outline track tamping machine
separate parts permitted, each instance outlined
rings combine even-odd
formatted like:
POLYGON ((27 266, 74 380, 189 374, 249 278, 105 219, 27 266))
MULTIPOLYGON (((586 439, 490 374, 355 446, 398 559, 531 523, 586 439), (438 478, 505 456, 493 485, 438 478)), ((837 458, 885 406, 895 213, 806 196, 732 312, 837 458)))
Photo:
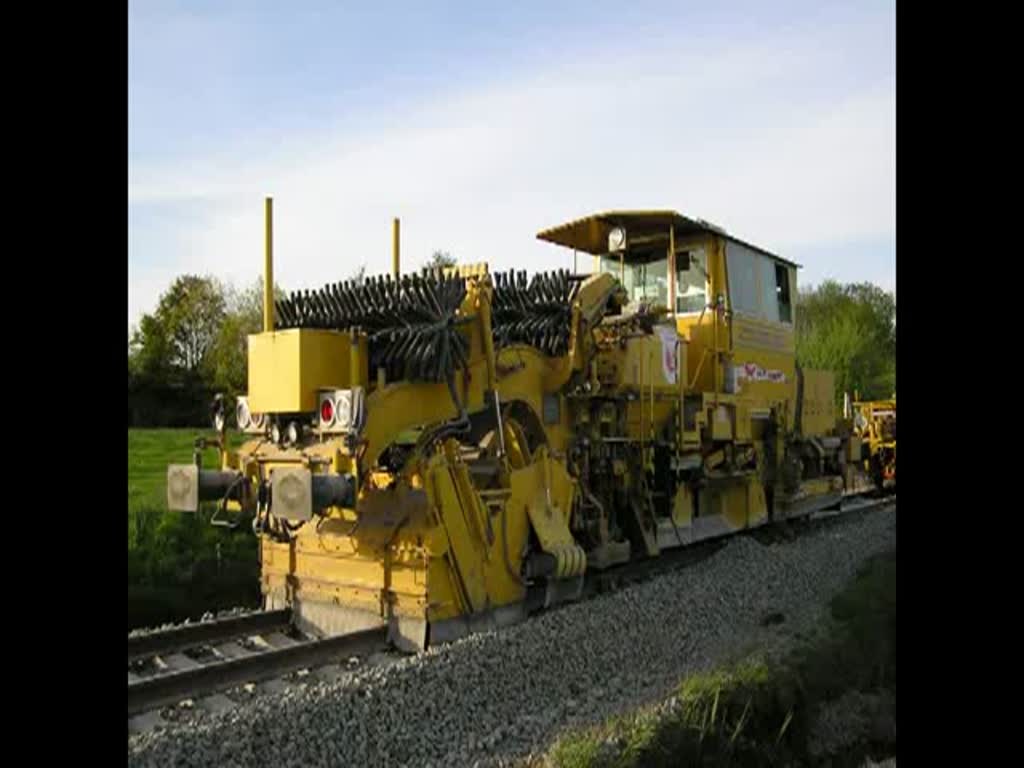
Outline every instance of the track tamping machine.
POLYGON ((539 239, 593 257, 589 273, 493 273, 483 264, 401 275, 396 221, 393 275, 332 284, 272 301, 271 208, 268 200, 264 332, 249 337, 249 390, 235 405, 234 426, 252 439, 229 451, 223 437, 232 413, 216 412, 220 466, 174 465, 168 468, 168 502, 172 510, 195 511, 201 502, 217 502, 224 514, 249 519, 260 540, 262 590, 267 608, 289 606, 300 628, 324 636, 384 624, 398 647, 421 648, 480 629, 518 622, 536 608, 579 596, 586 573, 837 504, 851 472, 850 443, 836 421, 832 373, 797 368, 794 343, 796 265, 703 221, 671 211, 614 211, 593 215, 540 232, 539 239))

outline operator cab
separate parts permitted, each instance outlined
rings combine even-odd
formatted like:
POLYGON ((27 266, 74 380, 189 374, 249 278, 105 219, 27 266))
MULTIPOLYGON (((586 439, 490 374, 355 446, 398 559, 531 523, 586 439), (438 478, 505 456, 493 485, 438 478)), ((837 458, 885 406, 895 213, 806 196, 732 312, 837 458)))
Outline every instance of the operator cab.
POLYGON ((766 250, 739 239, 706 221, 668 210, 647 211, 606 211, 541 231, 537 238, 594 256, 593 272, 614 275, 629 295, 625 313, 666 310, 680 337, 687 342, 688 386, 697 391, 732 394, 742 393, 756 413, 765 413, 770 407, 787 412, 792 423, 795 407, 784 406, 784 401, 796 401, 794 310, 797 265, 766 250))
MULTIPOLYGON (((619 279, 629 295, 628 307, 643 304, 654 307, 663 307, 671 310, 673 283, 667 251, 667 235, 664 242, 650 246, 638 246, 615 253, 611 252, 600 256, 598 271, 610 274, 619 279)), ((691 248, 686 250, 676 250, 674 283, 675 301, 675 313, 701 312, 707 305, 709 275, 704 248, 691 248)))
POLYGON ((594 255, 594 272, 609 274, 617 278, 628 294, 627 312, 644 305, 651 309, 663 308, 673 314, 700 313, 708 306, 711 280, 707 246, 689 236, 719 229, 701 220, 690 220, 673 211, 618 211, 598 214, 540 232, 538 238, 594 255))
POLYGON ((792 303, 797 265, 727 234, 723 229, 699 218, 688 218, 674 211, 611 211, 590 216, 542 231, 537 238, 594 255, 594 271, 614 275, 627 291, 631 306, 663 307, 676 317, 698 314, 719 305, 756 320, 793 325, 792 303))

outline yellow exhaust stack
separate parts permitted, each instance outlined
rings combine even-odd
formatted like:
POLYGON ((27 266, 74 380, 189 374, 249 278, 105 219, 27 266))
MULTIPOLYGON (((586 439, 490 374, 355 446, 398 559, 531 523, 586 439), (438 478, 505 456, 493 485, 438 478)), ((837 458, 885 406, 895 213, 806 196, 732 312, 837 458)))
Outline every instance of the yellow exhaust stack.
POLYGON ((397 279, 400 275, 400 221, 397 217, 393 219, 393 276, 397 279))
POLYGON ((263 328, 264 332, 271 332, 274 328, 274 308, 273 301, 274 293, 273 270, 273 227, 272 220, 273 216, 272 203, 272 198, 268 196, 265 200, 265 266, 263 308, 264 319, 263 328))

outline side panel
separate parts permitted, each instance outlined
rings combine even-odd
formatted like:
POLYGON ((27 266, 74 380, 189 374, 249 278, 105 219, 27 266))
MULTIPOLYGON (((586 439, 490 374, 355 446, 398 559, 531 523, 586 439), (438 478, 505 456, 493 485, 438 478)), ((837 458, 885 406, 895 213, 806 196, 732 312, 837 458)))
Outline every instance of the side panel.
POLYGON ((834 394, 835 388, 835 377, 832 371, 804 369, 802 373, 803 379, 803 390, 801 420, 802 434, 807 436, 824 435, 834 431, 836 426, 836 415, 834 394))
POLYGON ((248 336, 249 353, 248 357, 249 405, 255 413, 289 413, 315 411, 317 407, 317 392, 319 388, 341 388, 349 385, 350 349, 350 335, 341 332, 312 329, 291 329, 258 334, 248 336))
MULTIPOLYGON (((711 309, 705 309, 676 314, 676 323, 679 334, 689 341, 686 371, 686 388, 692 391, 714 391, 714 357, 716 334, 719 349, 724 349, 726 344, 722 319, 711 309)), ((706 274, 706 302, 713 305, 717 295, 725 293, 725 280, 718 238, 703 237, 679 239, 676 243, 676 253, 689 252, 696 254, 697 263, 706 274)))
POLYGON ((725 377, 733 383, 738 400, 753 417, 772 408, 786 414, 787 427, 792 430, 795 425, 795 404, 797 387, 795 365, 795 341, 793 327, 736 314, 732 323, 732 354, 731 369, 727 365, 725 377))
MULTIPOLYGON (((736 437, 745 441, 753 435, 752 421, 763 417, 772 407, 785 414, 788 429, 795 428, 796 385, 795 366, 795 336, 792 323, 783 321, 776 297, 775 268, 779 262, 724 238, 713 238, 707 245, 710 302, 720 294, 726 298, 729 317, 710 309, 700 314, 679 315, 676 322, 680 332, 689 338, 688 389, 695 392, 736 394, 737 416, 736 437)), ((792 269, 787 266, 786 278, 791 288, 793 280, 792 269)))
POLYGON ((797 386, 795 371, 795 337, 791 309, 784 312, 781 306, 777 270, 783 269, 785 289, 788 297, 792 280, 791 269, 768 256, 731 240, 724 242, 724 259, 727 272, 729 304, 732 315, 729 343, 732 354, 725 372, 727 380, 734 385, 739 400, 744 403, 753 415, 775 408, 786 414, 787 428, 794 429, 797 386))

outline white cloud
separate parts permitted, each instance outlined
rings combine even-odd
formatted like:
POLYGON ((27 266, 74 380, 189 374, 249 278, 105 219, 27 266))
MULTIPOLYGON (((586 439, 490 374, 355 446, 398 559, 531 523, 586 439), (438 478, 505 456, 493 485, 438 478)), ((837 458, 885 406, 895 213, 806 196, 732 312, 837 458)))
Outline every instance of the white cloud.
POLYGON ((404 267, 418 267, 435 247, 446 249, 463 261, 488 260, 493 268, 547 269, 571 266, 572 253, 535 240, 535 231, 598 209, 669 207, 719 223, 737 235, 781 252, 861 239, 895 238, 895 86, 893 76, 839 97, 819 85, 844 64, 822 43, 804 43, 795 38, 766 45, 654 53, 639 57, 600 55, 550 73, 419 106, 395 105, 393 127, 376 133, 345 137, 339 125, 314 136, 299 137, 260 158, 225 155, 201 164, 193 160, 173 168, 133 168, 129 180, 129 203, 204 199, 218 213, 181 223, 180 253, 159 269, 142 268, 139 238, 130 254, 129 319, 152 306, 172 275, 193 270, 247 283, 262 270, 262 195, 275 197, 275 278, 287 288, 311 287, 346 277, 362 262, 375 274, 390 268, 390 217, 401 216, 404 267))

